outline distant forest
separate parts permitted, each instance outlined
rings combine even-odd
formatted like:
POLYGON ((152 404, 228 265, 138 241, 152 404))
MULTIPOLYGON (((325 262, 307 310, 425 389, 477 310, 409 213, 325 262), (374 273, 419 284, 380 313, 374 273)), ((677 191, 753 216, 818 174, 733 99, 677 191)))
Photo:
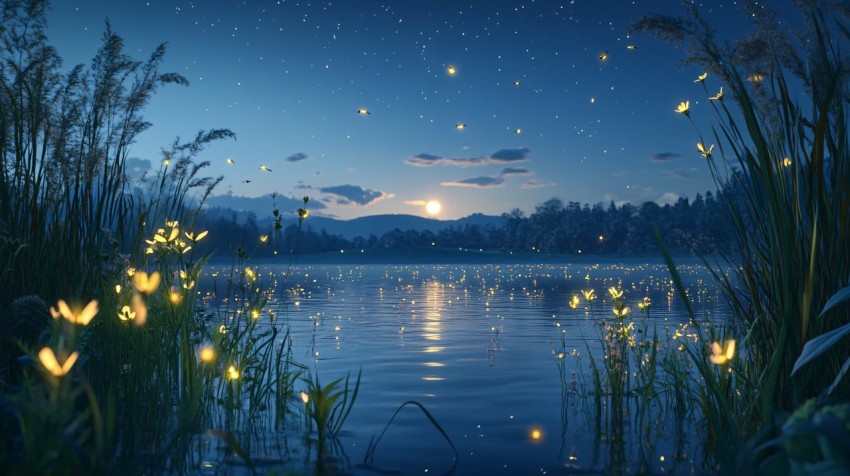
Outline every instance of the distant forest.
POLYGON ((394 229, 380 235, 372 234, 349 239, 312 228, 309 217, 303 221, 300 232, 297 219, 285 220, 276 240, 273 226, 260 226, 252 213, 240 224, 234 211, 230 218, 200 216, 200 229, 209 230, 208 238, 199 244, 203 251, 215 251, 218 256, 240 250, 258 257, 269 256, 276 250, 282 254, 306 254, 348 250, 402 249, 407 250, 430 247, 455 248, 496 251, 536 251, 559 254, 633 254, 651 252, 658 249, 654 226, 658 226, 666 246, 672 250, 708 253, 715 251, 722 224, 720 196, 709 191, 703 195, 697 194, 694 199, 680 198, 675 203, 661 206, 654 202, 646 202, 640 205, 624 204, 618 207, 614 203, 589 205, 553 198, 541 204, 529 215, 518 209, 502 215, 502 226, 469 225, 449 227, 438 232, 394 229))

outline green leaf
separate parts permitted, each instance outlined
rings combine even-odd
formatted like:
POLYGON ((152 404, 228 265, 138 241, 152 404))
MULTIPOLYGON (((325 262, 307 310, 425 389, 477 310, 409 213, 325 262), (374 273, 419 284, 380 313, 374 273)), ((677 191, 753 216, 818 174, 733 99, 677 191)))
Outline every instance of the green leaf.
POLYGON ((849 286, 842 289, 837 292, 828 300, 820 314, 817 316, 820 318, 835 306, 840 303, 846 300, 850 299, 850 286, 849 286))
POLYGON ((850 333, 850 322, 840 327, 809 340, 804 346, 802 351, 793 368, 791 374, 793 376, 799 368, 803 366, 828 350, 837 342, 845 336, 850 333))

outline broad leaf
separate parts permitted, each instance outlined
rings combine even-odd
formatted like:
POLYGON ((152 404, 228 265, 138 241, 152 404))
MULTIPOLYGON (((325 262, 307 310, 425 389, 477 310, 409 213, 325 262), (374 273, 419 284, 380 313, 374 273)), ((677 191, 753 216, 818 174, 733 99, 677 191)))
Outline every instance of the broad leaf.
POLYGON ((850 322, 840 327, 809 340, 805 345, 791 372, 791 376, 801 367, 828 350, 830 348, 843 337, 850 333, 850 322))

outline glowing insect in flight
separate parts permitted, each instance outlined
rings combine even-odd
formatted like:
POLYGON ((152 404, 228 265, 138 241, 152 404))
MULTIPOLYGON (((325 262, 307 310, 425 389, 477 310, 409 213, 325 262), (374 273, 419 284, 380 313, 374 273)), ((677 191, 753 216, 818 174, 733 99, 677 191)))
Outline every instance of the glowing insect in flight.
POLYGON ((599 60, 602 61, 606 60, 608 56, 608 52, 606 51, 599 55, 599 60))
POLYGON ((633 45, 627 45, 627 47, 626 48, 630 50, 636 50, 637 48, 637 46, 633 45))
POLYGON ((456 129, 461 130, 465 129, 467 126, 468 125, 461 123, 459 123, 455 125, 455 127, 456 129))
POLYGON ((701 154, 704 158, 710 158, 712 155, 713 147, 714 149, 714 144, 711 145, 711 146, 706 149, 704 145, 701 143, 697 143, 697 147, 701 154))
POLYGON ((522 131, 521 128, 517 128, 514 130, 515 134, 521 134, 522 131))
POLYGON ((447 67, 447 73, 450 75, 455 75, 457 71, 455 67, 450 65, 450 66, 447 67))
POLYGON ((235 163, 233 159, 231 158, 227 158, 226 160, 228 164, 233 165, 235 163))
POLYGON ((260 169, 267 172, 271 172, 272 170, 267 167, 268 166, 262 165, 261 164, 260 169))
POLYGON ((357 110, 357 113, 361 115, 371 115, 371 113, 366 109, 362 108, 357 110))
POLYGON ((518 87, 519 86, 521 85, 521 82, 519 81, 514 81, 513 85, 518 87))

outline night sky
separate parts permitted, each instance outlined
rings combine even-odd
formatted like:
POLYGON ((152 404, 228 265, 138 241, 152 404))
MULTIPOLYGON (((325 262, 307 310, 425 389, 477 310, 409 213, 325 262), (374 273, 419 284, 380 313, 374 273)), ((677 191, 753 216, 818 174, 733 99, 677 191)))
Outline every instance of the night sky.
MULTIPOLYGON (((497 214, 519 208, 527 213, 551 197, 591 204, 655 201, 662 204, 714 188, 707 166, 696 148, 697 134, 686 118, 674 111, 680 101, 690 100, 691 115, 706 137, 714 118, 702 85, 693 82, 702 71, 696 66, 681 67, 682 49, 642 34, 630 38, 627 24, 648 12, 682 14, 678 1, 552 0, 423 1, 304 1, 54 0, 47 34, 68 66, 89 62, 99 46, 106 17, 125 41, 128 53, 145 60, 159 42, 169 42, 164 70, 184 74, 191 86, 166 86, 154 97, 144 116, 155 126, 141 135, 131 151, 133 171, 161 167, 160 149, 179 137, 189 140, 201 129, 225 127, 235 131, 238 140, 215 143, 199 157, 211 161, 210 175, 226 175, 210 204, 271 210, 270 192, 289 197, 311 196, 313 213, 344 218, 386 213, 428 214, 423 204, 431 199, 443 203, 438 218, 457 218, 474 213, 497 214)), ((737 36, 748 23, 734 1, 704 3, 704 16, 728 35, 737 36)), ((710 75, 704 84, 711 93, 723 86, 710 75)), ((297 206, 296 201, 283 203, 281 209, 297 206)))

